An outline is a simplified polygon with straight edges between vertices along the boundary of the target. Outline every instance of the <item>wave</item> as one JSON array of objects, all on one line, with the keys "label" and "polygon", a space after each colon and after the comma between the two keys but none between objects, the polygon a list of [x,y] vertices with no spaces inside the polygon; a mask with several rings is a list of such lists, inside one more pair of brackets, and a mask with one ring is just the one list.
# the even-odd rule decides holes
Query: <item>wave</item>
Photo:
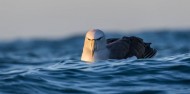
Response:
[{"label": "wave", "polygon": [[[5,94],[9,93],[20,94],[46,94],[79,93],[83,94],[106,93],[124,93],[137,94],[141,93],[150,94],[161,94],[165,93],[172,94],[182,94],[180,93],[188,94],[190,90],[189,88],[190,82],[190,75],[189,71],[190,67],[190,47],[189,43],[190,39],[190,32],[164,32],[145,32],[141,33],[131,34],[142,38],[146,41],[152,42],[154,47],[158,50],[158,54],[154,58],[148,59],[136,59],[108,60],[104,60],[100,61],[90,64],[80,61],[80,58],[84,39],[83,36],[75,36],[67,39],[51,40],[32,40],[28,41],[22,40],[18,40],[10,42],[0,42],[0,84],[0,93]],[[108,35],[112,37],[112,34]]]}]

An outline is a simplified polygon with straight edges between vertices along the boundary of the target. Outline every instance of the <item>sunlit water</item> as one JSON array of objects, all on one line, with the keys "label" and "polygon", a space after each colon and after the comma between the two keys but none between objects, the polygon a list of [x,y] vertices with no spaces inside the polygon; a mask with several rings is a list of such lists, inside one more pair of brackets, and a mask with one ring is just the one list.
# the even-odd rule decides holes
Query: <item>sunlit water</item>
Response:
[{"label": "sunlit water", "polygon": [[[111,94],[115,93],[124,94],[190,94],[190,32],[171,32],[162,31],[152,33],[144,32],[146,33],[129,34],[143,38],[147,42],[151,42],[153,43],[152,47],[155,47],[158,51],[157,55],[153,58],[149,59],[138,59],[140,60],[133,59],[113,60],[109,60],[101,61],[90,64],[80,61],[81,51],[82,53],[83,42],[84,36],[80,36],[72,37],[67,39],[53,40],[42,40],[38,39],[34,40],[18,40],[11,42],[0,42],[0,94],[67,94],[71,93],[92,94]],[[109,34],[108,34],[110,38],[114,34]],[[123,36],[121,33],[116,37]]]}]

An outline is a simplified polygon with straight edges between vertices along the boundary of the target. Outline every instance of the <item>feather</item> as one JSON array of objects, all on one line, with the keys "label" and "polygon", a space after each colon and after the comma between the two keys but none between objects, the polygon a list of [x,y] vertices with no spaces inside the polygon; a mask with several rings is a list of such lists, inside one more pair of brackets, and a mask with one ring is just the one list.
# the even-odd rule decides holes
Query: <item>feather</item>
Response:
[{"label": "feather", "polygon": [[136,56],[138,59],[143,58],[149,58],[153,57],[156,53],[157,51],[154,49],[150,47],[150,44],[152,43],[147,43],[143,42],[143,38],[142,40],[141,38],[132,36],[133,37],[127,37],[125,36],[121,39],[117,38],[107,39],[107,47],[110,51],[110,55],[109,58],[112,59],[125,59],[129,57]]}]

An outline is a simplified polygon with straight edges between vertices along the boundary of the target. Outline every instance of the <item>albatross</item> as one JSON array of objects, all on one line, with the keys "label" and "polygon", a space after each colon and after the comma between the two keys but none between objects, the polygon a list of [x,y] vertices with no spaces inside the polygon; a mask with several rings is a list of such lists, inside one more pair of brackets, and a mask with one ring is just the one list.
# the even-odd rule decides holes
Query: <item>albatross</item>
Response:
[{"label": "albatross", "polygon": [[106,39],[104,32],[98,29],[90,29],[86,34],[84,42],[83,50],[81,58],[82,61],[91,62],[102,60],[113,59],[127,59],[127,58],[135,56],[138,59],[149,58],[153,57],[156,53],[157,51],[153,48],[149,47],[151,43],[145,43],[141,38],[133,36],[129,37],[125,36],[121,38],[114,38]]}]

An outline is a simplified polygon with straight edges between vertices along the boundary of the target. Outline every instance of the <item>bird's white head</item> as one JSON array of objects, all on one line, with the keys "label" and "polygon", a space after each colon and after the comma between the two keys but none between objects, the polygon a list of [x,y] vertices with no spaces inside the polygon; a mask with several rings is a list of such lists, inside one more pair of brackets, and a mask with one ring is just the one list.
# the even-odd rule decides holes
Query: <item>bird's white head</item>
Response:
[{"label": "bird's white head", "polygon": [[83,51],[82,55],[81,60],[86,61],[92,62],[95,61],[96,57],[95,58],[95,53],[106,48],[106,41],[104,32],[98,29],[93,29],[89,30],[86,34],[86,35],[84,43]]}]

